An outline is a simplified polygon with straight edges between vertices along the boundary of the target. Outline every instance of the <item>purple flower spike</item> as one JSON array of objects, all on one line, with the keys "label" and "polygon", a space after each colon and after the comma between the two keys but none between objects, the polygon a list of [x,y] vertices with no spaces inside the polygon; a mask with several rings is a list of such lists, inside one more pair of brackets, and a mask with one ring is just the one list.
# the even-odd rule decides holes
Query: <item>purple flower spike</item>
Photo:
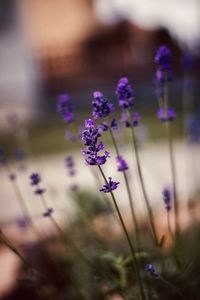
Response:
[{"label": "purple flower spike", "polygon": [[164,45],[162,45],[158,50],[155,56],[155,60],[158,65],[164,67],[169,66],[171,63],[172,58],[172,54],[170,50]]},{"label": "purple flower spike", "polygon": [[72,111],[67,111],[63,113],[64,121],[65,122],[69,124],[70,123],[74,122],[74,116]]},{"label": "purple flower spike", "polygon": [[124,77],[119,80],[116,90],[116,96],[117,96],[120,108],[125,109],[132,107],[134,104],[133,90],[130,84],[129,83],[128,78]]},{"label": "purple flower spike", "polygon": [[98,130],[99,134],[102,134],[102,132],[107,131],[109,127],[109,125],[105,122],[101,123],[100,123],[98,127]]},{"label": "purple flower spike", "polygon": [[85,121],[85,127],[88,128],[94,128],[94,121],[92,119],[88,119],[86,120]]},{"label": "purple flower spike", "polygon": [[98,119],[100,118],[109,116],[110,113],[114,111],[114,108],[112,103],[108,102],[109,101],[105,98],[104,97],[102,93],[98,91],[97,91],[93,93],[94,100],[92,101],[93,111],[93,115],[94,119]]},{"label": "purple flower spike", "polygon": [[176,115],[175,111],[173,110],[175,109],[169,108],[167,114],[166,112],[163,108],[159,108],[158,113],[157,111],[157,116],[162,122],[173,121],[175,119]]},{"label": "purple flower spike", "polygon": [[63,95],[59,95],[58,100],[57,107],[57,111],[60,113],[64,114],[68,109],[70,104],[70,100],[69,95],[65,94],[61,94]]},{"label": "purple flower spike", "polygon": [[152,264],[146,264],[144,268],[144,270],[148,272],[151,276],[151,277],[158,278],[160,277],[159,273],[157,272]]},{"label": "purple flower spike", "polygon": [[125,127],[128,127],[126,128],[131,127],[131,124],[129,120],[128,122],[128,119],[129,117],[127,112],[123,112],[121,116],[121,120],[120,120],[123,124],[124,122]]},{"label": "purple flower spike", "polygon": [[166,188],[162,191],[163,199],[165,206],[165,207],[168,212],[171,208],[171,193],[169,189],[167,188]]},{"label": "purple flower spike", "polygon": [[74,176],[75,174],[75,167],[74,169],[75,165],[74,160],[72,156],[70,155],[66,157],[65,161],[67,170],[68,170],[68,174],[71,176]]},{"label": "purple flower spike", "polygon": [[158,67],[156,74],[156,77],[157,81],[163,83],[167,81],[172,81],[173,79],[173,75],[171,66],[172,54],[170,50],[165,46],[160,46],[155,56],[155,62],[157,63]]},{"label": "purple flower spike", "polygon": [[138,112],[134,112],[133,115],[133,125],[134,127],[138,126],[139,122],[141,118],[140,114]]},{"label": "purple flower spike", "polygon": [[169,121],[173,121],[176,117],[176,113],[174,109],[173,108],[169,108],[168,111],[168,119]]},{"label": "purple flower spike", "polygon": [[[82,150],[82,153],[85,157],[86,155],[85,161],[87,165],[102,165],[106,163],[107,159],[109,156],[109,152],[107,151],[104,152],[104,154],[100,155],[100,153],[104,148],[103,142],[98,142],[98,139],[101,135],[99,131],[99,127],[98,129],[92,128],[91,127],[86,129],[82,132],[82,140],[84,145],[87,146],[87,149]],[[87,126],[87,121],[86,124]]]},{"label": "purple flower spike", "polygon": [[41,180],[41,178],[39,174],[37,173],[32,173],[30,177],[31,183],[29,184],[34,185],[38,185]]},{"label": "purple flower spike", "polygon": [[44,218],[45,217],[47,217],[51,216],[51,215],[53,212],[54,211],[53,208],[49,208],[46,210],[47,211],[43,213]]},{"label": "purple flower spike", "polygon": [[118,129],[118,125],[116,120],[117,119],[113,118],[110,124],[110,127],[113,129]]},{"label": "purple flower spike", "polygon": [[115,182],[111,180],[113,179],[110,177],[109,176],[109,180],[107,184],[103,185],[103,187],[99,190],[100,192],[109,193],[116,189],[117,189],[117,188],[119,184],[119,182]]},{"label": "purple flower spike", "polygon": [[121,172],[122,172],[128,169],[128,165],[124,159],[121,155],[117,156],[116,158],[118,165],[118,171]]},{"label": "purple flower spike", "polygon": [[67,94],[63,94],[58,97],[57,111],[63,116],[65,122],[69,124],[70,123],[74,121],[74,117],[72,109],[73,108],[72,101],[71,103],[69,96]]}]

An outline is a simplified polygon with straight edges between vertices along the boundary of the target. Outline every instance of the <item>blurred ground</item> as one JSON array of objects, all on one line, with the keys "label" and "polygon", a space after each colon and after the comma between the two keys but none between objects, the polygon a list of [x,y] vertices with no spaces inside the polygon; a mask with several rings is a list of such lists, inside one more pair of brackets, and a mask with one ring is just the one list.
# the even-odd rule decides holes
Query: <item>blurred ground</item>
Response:
[{"label": "blurred ground", "polygon": [[[82,190],[87,190],[91,189],[94,193],[98,193],[99,185],[95,180],[90,168],[85,166],[83,157],[76,151],[74,154],[77,175],[74,178],[68,178],[64,163],[66,153],[45,156],[34,159],[27,160],[27,169],[22,172],[18,173],[17,183],[32,215],[40,217],[43,211],[40,198],[33,193],[33,189],[29,183],[29,175],[33,172],[39,172],[42,177],[42,181],[41,186],[47,190],[45,194],[50,207],[55,208],[55,215],[60,221],[64,221],[69,218],[74,216],[74,204],[70,196],[71,191],[70,189],[71,185],[76,184]],[[166,142],[159,142],[154,144],[150,143],[140,150],[140,155],[145,182],[152,204],[155,210],[163,207],[161,191],[166,185],[170,186],[171,180],[169,160],[168,146]],[[198,182],[200,177],[200,163],[198,159],[199,146],[195,145],[192,146],[178,141],[175,144],[175,156],[177,175],[177,179],[178,195],[180,200],[184,201],[194,194],[198,186]],[[12,186],[12,182],[8,178],[6,171],[2,169],[1,179],[0,202],[0,215],[1,223],[7,222],[15,219],[23,215]],[[131,169],[128,174],[131,187],[134,194],[135,201],[135,205],[138,211],[143,211],[143,202],[137,176],[135,174],[135,159],[131,148],[121,146],[121,151],[128,162]],[[119,204],[124,209],[128,207],[128,201],[124,187],[123,178],[121,174],[116,172],[115,155],[112,151],[109,163],[103,167],[107,177],[111,176],[116,180],[120,181],[120,185],[116,193]],[[11,165],[11,169],[15,172],[16,165]]]}]

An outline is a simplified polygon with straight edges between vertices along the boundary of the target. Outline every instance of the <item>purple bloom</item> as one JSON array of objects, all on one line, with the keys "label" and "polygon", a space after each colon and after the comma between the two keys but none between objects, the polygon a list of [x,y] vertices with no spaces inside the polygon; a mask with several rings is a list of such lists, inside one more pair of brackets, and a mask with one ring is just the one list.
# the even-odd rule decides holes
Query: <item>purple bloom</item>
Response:
[{"label": "purple bloom", "polygon": [[51,216],[51,215],[53,212],[54,211],[53,208],[49,208],[46,210],[47,211],[43,213],[44,218],[45,217],[47,217]]},{"label": "purple bloom", "polygon": [[75,170],[74,166],[75,166],[74,160],[72,156],[67,156],[65,160],[67,169],[70,176],[71,176],[75,175]]},{"label": "purple bloom", "polygon": [[131,125],[130,121],[128,121],[129,115],[127,112],[122,112],[121,119],[120,121],[123,123],[124,123],[124,124],[127,128],[132,126]]},{"label": "purple bloom", "polygon": [[159,273],[157,272],[152,264],[146,264],[144,268],[144,270],[148,272],[151,276],[151,277],[158,278],[160,277]]},{"label": "purple bloom", "polygon": [[138,126],[139,122],[141,118],[140,114],[138,112],[134,112],[133,115],[133,125],[134,127]]},{"label": "purple bloom", "polygon": [[99,191],[106,193],[109,193],[116,189],[117,189],[119,182],[115,182],[111,180],[113,179],[110,177],[109,176],[109,181],[104,185],[103,186]]},{"label": "purple bloom", "polygon": [[57,110],[63,117],[65,122],[68,123],[70,123],[74,121],[74,117],[72,109],[73,107],[72,102],[70,100],[69,96],[66,94],[61,94],[58,99]]},{"label": "purple bloom", "polygon": [[34,185],[38,185],[41,180],[41,178],[39,174],[37,173],[32,173],[30,177],[31,183],[29,184]]},{"label": "purple bloom", "polygon": [[80,135],[78,133],[77,135],[73,134],[71,130],[69,129],[67,129],[65,133],[65,138],[69,140],[74,142],[79,140],[80,139]]},{"label": "purple bloom", "polygon": [[88,128],[94,128],[94,121],[91,119],[86,119],[85,122],[85,127]]},{"label": "purple bloom", "polygon": [[98,130],[99,134],[102,134],[103,131],[107,131],[109,127],[108,123],[106,122],[102,122],[104,123],[100,123],[98,127]]},{"label": "purple bloom", "polygon": [[172,58],[172,54],[170,50],[164,45],[162,45],[157,51],[155,56],[155,60],[158,65],[164,67],[168,67],[171,63]]},{"label": "purple bloom", "polygon": [[173,121],[175,118],[176,116],[176,114],[174,110],[175,109],[169,108],[166,114],[166,110],[165,112],[164,108],[159,108],[159,109],[157,113],[157,117],[163,122],[169,121]]},{"label": "purple bloom", "polygon": [[119,80],[116,90],[116,96],[117,96],[120,108],[125,109],[132,107],[134,104],[133,90],[130,84],[129,83],[128,78],[124,77]]},{"label": "purple bloom", "polygon": [[162,82],[163,83],[167,81],[172,81],[173,77],[171,65],[172,55],[171,51],[165,46],[160,46],[155,56],[155,62],[157,63],[158,67],[156,74],[156,78],[158,82]]},{"label": "purple bloom", "polygon": [[170,205],[171,199],[171,193],[169,189],[167,188],[166,188],[162,191],[163,199],[165,206],[165,207],[168,212],[171,208],[171,203]]},{"label": "purple bloom", "polygon": [[114,111],[114,108],[112,103],[108,102],[109,101],[105,98],[104,97],[102,93],[98,91],[97,91],[93,93],[94,100],[92,101],[93,111],[93,115],[94,119],[98,119],[103,117],[107,117],[110,113]]},{"label": "purple bloom", "polygon": [[64,121],[69,124],[70,122],[71,124],[74,120],[74,116],[72,111],[67,111],[63,113]]},{"label": "purple bloom", "polygon": [[169,121],[173,121],[176,117],[176,114],[174,109],[173,108],[169,108],[168,111],[168,119]]},{"label": "purple bloom", "polygon": [[118,125],[116,120],[117,119],[113,118],[110,124],[110,128],[114,129],[118,129]]},{"label": "purple bloom", "polygon": [[[84,145],[87,146],[87,149],[82,150],[82,154],[86,156],[85,160],[86,162],[86,164],[93,165],[100,165],[105,164],[106,161],[109,156],[109,152],[107,151],[105,151],[103,155],[100,155],[99,152],[101,152],[104,148],[103,142],[98,142],[98,138],[102,135],[99,133],[99,129],[91,128],[92,127],[85,129],[82,133],[82,140]],[[87,120],[86,123],[87,125]]]},{"label": "purple bloom", "polygon": [[121,172],[122,172],[128,169],[128,165],[124,159],[121,155],[117,156],[116,158],[118,165],[118,171]]},{"label": "purple bloom", "polygon": [[42,188],[38,188],[33,192],[38,195],[42,195],[46,190]]},{"label": "purple bloom", "polygon": [[129,114],[127,112],[123,112],[121,116],[121,122],[124,123],[125,126],[128,127],[133,127],[131,126],[135,127],[138,126],[139,122],[141,118],[140,114],[138,112],[134,112],[132,116],[132,120],[129,120]]},{"label": "purple bloom", "polygon": [[96,144],[99,137],[101,136],[99,132],[98,133],[98,129],[89,128],[89,129],[84,130],[82,133],[82,140],[83,144],[87,146],[94,145]]}]

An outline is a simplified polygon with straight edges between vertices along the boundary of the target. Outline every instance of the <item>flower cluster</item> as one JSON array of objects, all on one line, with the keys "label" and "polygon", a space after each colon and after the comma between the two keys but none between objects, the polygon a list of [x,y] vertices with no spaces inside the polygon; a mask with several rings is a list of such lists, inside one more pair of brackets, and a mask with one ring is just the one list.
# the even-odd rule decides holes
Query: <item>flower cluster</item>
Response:
[{"label": "flower cluster", "polygon": [[110,113],[114,111],[114,107],[113,107],[112,103],[108,102],[109,101],[105,98],[104,97],[102,93],[98,91],[97,91],[93,93],[94,100],[92,101],[93,111],[93,115],[94,119],[98,119],[100,118],[109,116]]},{"label": "flower cluster", "polygon": [[118,171],[121,172],[122,172],[128,169],[128,165],[125,160],[121,155],[118,155],[116,158],[116,160],[118,164],[117,168],[118,166]]},{"label": "flower cluster", "polygon": [[38,186],[41,181],[41,178],[39,174],[37,173],[32,173],[30,176],[30,184],[34,186],[37,186],[36,190],[33,192],[38,195],[42,195],[45,191],[45,189],[43,189]]},{"label": "flower cluster", "polygon": [[109,152],[105,151],[103,155],[101,155],[98,153],[104,149],[104,147],[103,142],[98,142],[98,138],[102,135],[99,132],[99,130],[94,128],[94,121],[91,119],[89,119],[85,121],[85,125],[86,129],[82,132],[82,141],[85,146],[87,146],[87,150],[82,150],[82,154],[86,156],[85,160],[87,165],[101,165],[105,164],[106,161],[109,156]]},{"label": "flower cluster", "polygon": [[54,208],[48,208],[43,214],[44,217],[50,217],[54,210],[52,209]]},{"label": "flower cluster", "polygon": [[171,208],[171,193],[169,189],[167,188],[166,188],[162,191],[163,199],[165,206],[165,207],[168,212]]},{"label": "flower cluster", "polygon": [[119,184],[119,182],[112,181],[112,178],[111,177],[107,178],[110,180],[104,185],[103,186],[99,191],[101,192],[108,193],[112,192],[113,190],[117,189],[117,188]]},{"label": "flower cluster", "polygon": [[144,268],[144,270],[148,272],[151,276],[151,277],[158,278],[160,277],[159,273],[157,272],[152,264],[146,264]]},{"label": "flower cluster", "polygon": [[110,123],[106,122],[103,122],[98,125],[98,130],[101,135],[102,133],[102,132],[106,131],[110,128],[113,129],[117,129],[118,127],[118,126],[117,122],[115,118],[113,118]]},{"label": "flower cluster", "polygon": [[157,113],[157,117],[163,122],[172,121],[176,118],[176,113],[173,108],[169,108],[167,111],[167,113],[164,108],[159,108]]},{"label": "flower cluster", "polygon": [[160,46],[155,56],[155,62],[157,63],[158,67],[156,74],[156,78],[158,82],[164,83],[165,82],[172,81],[173,77],[171,63],[172,58],[172,54],[170,50],[165,46],[163,45],[164,46]]},{"label": "flower cluster", "polygon": [[116,96],[117,96],[120,108],[125,109],[127,109],[133,106],[134,104],[133,90],[129,82],[128,78],[124,77],[119,80],[116,90]]},{"label": "flower cluster", "polygon": [[67,94],[63,94],[59,96],[57,106],[57,110],[63,117],[65,122],[68,123],[68,124],[73,122],[74,121],[74,117],[72,109],[73,108],[72,103],[70,100],[69,96]]},{"label": "flower cluster", "polygon": [[66,167],[68,171],[69,176],[74,176],[75,174],[75,169],[74,167],[75,165],[73,157],[70,155],[65,158]]},{"label": "flower cluster", "polygon": [[130,121],[128,112],[123,112],[121,116],[121,122],[127,127],[137,127],[139,124],[140,118],[141,120],[141,116],[138,112],[134,112]]}]

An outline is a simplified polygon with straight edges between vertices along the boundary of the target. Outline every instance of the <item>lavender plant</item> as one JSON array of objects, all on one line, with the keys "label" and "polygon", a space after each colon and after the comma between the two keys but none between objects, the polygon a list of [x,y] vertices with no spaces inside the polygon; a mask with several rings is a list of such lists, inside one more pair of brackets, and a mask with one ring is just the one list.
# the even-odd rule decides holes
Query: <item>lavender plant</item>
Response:
[{"label": "lavender plant", "polygon": [[[107,100],[101,92],[97,91],[93,93],[92,108],[92,118],[86,119],[81,134],[77,132],[73,109],[73,104],[68,94],[64,94],[59,97],[57,108],[67,126],[67,134],[70,139],[78,143],[82,142],[84,147],[81,151],[88,169],[97,169],[104,183],[93,194],[74,189],[72,194],[79,198],[82,203],[82,217],[78,216],[71,222],[69,228],[63,228],[55,218],[56,208],[48,205],[46,198],[49,191],[48,186],[43,187],[40,173],[34,172],[29,177],[31,186],[36,199],[42,202],[43,208],[40,217],[50,220],[58,233],[52,243],[56,245],[58,236],[59,246],[54,246],[59,255],[51,256],[52,261],[57,261],[63,257],[61,271],[57,273],[62,277],[63,270],[70,270],[65,279],[65,283],[71,283],[70,288],[65,286],[55,290],[54,281],[46,281],[47,299],[108,299],[112,299],[113,293],[117,293],[123,299],[157,300],[186,299],[198,300],[197,292],[200,280],[198,275],[199,271],[200,248],[196,241],[197,233],[192,230],[185,233],[181,233],[179,221],[179,203],[176,188],[176,178],[172,132],[172,124],[176,117],[176,111],[169,105],[168,94],[168,85],[173,79],[171,64],[172,56],[171,51],[165,46],[161,46],[156,54],[155,59],[157,65],[156,80],[159,107],[157,115],[166,130],[168,139],[170,163],[172,178],[172,189],[166,187],[160,192],[162,196],[166,215],[166,227],[168,231],[163,229],[155,220],[155,215],[146,188],[136,135],[136,131],[141,121],[141,115],[134,110],[135,101],[132,87],[125,76],[120,79],[117,86],[116,93],[121,113],[121,119],[119,123],[113,104]],[[132,193],[132,178],[128,177],[127,173],[131,166],[127,162],[123,153],[117,143],[116,130],[121,124],[130,130],[132,139],[137,172],[147,212],[147,217],[150,228],[143,228],[138,221],[140,217],[135,210],[135,204]],[[95,216],[89,213],[84,214],[84,202],[90,201],[99,202],[98,194],[106,196],[108,201],[112,200],[123,235],[127,241],[126,245],[123,241],[121,236],[116,239],[115,234],[106,229],[104,236],[98,235],[98,228],[95,227],[98,220],[97,215],[103,217],[103,225],[105,225],[107,216],[104,209],[99,209]],[[112,152],[107,150],[110,145],[103,142],[106,132],[109,132],[116,157],[116,169],[123,176],[132,216],[132,228],[136,238],[136,243],[132,241],[132,233],[126,223],[118,202],[118,192],[123,185],[123,181],[115,179],[115,174],[109,170],[109,177],[104,171],[104,166],[110,163],[109,159]],[[0,164],[7,171],[7,175],[14,189],[23,211],[24,217],[28,217],[29,225],[34,226],[34,220],[26,205],[26,201],[18,185],[18,173],[13,171],[8,162],[3,149],[0,148]],[[0,241],[21,259],[26,269],[37,271],[37,267],[28,260],[7,237],[1,229],[0,234]],[[68,154],[65,159],[67,174],[78,184],[74,175],[79,171],[75,167],[75,160],[72,154]],[[150,229],[155,244],[153,246],[145,232]],[[175,231],[171,223],[171,217],[174,213],[175,219]],[[165,236],[170,236],[170,244],[166,245]],[[38,240],[43,243],[44,236],[39,235]],[[40,266],[39,271],[42,276],[46,276]],[[158,233],[162,231],[162,238],[160,242]],[[127,245],[129,246],[130,256],[127,251]],[[23,157],[19,151],[19,160]],[[112,218],[111,223],[116,224]],[[37,284],[37,289],[41,287]]]},{"label": "lavender plant", "polygon": [[157,64],[156,80],[163,90],[162,94],[161,105],[158,112],[158,117],[163,123],[165,127],[168,140],[169,150],[170,164],[172,177],[173,191],[174,208],[175,222],[175,238],[177,239],[179,232],[179,206],[177,194],[176,179],[176,175],[173,145],[171,125],[176,116],[174,109],[170,108],[169,109],[168,90],[168,83],[173,80],[173,75],[171,63],[172,58],[172,54],[170,50],[165,46],[161,46],[157,51],[155,58],[155,61]]}]

